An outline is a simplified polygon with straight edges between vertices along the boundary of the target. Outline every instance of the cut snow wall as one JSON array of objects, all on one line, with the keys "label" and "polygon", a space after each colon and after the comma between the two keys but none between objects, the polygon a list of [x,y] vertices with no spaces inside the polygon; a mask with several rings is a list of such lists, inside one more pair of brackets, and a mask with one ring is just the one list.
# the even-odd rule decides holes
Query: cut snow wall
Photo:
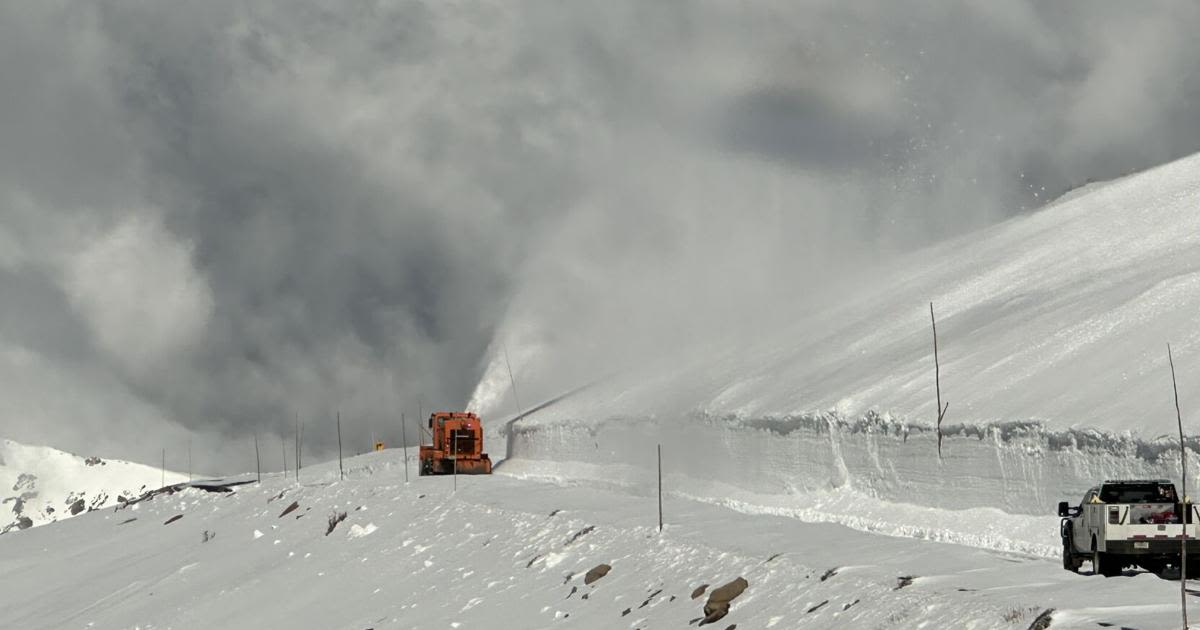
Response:
[{"label": "cut snow wall", "polygon": [[[997,508],[1013,514],[1052,515],[1059,500],[1078,502],[1088,488],[1107,478],[1166,478],[1179,482],[1178,441],[1162,438],[1150,441],[1088,429],[1048,430],[1034,421],[978,426],[947,426],[940,461],[932,428],[911,426],[872,413],[853,422],[826,413],[812,416],[750,419],[731,417],[694,416],[675,419],[624,418],[595,423],[571,422],[514,427],[510,442],[510,459],[585,463],[591,466],[561,468],[594,476],[607,469],[625,476],[624,484],[653,483],[655,444],[663,444],[664,475],[679,475],[711,483],[710,488],[732,487],[756,494],[791,494],[834,489],[851,489],[869,497],[946,509]],[[1200,442],[1189,440],[1189,471],[1200,470],[1195,454]],[[1189,474],[1189,494],[1197,496],[1197,478]]]}]

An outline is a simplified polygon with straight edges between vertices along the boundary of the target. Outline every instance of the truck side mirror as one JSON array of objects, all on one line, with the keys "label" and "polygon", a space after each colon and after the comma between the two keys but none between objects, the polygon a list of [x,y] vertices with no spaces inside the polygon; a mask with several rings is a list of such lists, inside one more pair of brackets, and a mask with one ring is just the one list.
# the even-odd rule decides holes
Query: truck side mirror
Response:
[{"label": "truck side mirror", "polygon": [[1068,502],[1064,501],[1058,503],[1058,517],[1065,517],[1069,516],[1070,512],[1070,507]]}]

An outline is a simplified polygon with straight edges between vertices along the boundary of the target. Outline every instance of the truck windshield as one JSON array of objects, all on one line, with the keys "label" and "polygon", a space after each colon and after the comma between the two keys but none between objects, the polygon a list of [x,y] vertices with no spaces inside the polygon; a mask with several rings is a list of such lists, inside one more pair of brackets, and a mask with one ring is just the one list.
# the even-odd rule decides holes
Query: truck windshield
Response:
[{"label": "truck windshield", "polygon": [[1100,500],[1105,503],[1176,503],[1176,495],[1173,484],[1145,483],[1143,484],[1110,484],[1103,486],[1100,495]]}]

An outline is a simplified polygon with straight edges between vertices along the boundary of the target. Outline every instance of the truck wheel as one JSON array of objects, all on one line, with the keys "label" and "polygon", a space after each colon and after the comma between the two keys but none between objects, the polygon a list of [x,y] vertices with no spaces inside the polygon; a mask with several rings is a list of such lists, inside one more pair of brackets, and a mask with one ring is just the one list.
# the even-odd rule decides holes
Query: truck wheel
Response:
[{"label": "truck wheel", "polygon": [[1094,573],[1102,575],[1105,577],[1112,577],[1120,575],[1123,569],[1118,558],[1109,554],[1103,553],[1098,551],[1094,551],[1092,560]]},{"label": "truck wheel", "polygon": [[1073,551],[1071,541],[1069,540],[1064,540],[1063,547],[1063,555],[1062,557],[1064,569],[1073,572],[1077,574],[1082,564],[1082,560],[1078,558]]},{"label": "truck wheel", "polygon": [[1078,553],[1075,553],[1075,540],[1068,528],[1066,533],[1062,537],[1062,568],[1074,573],[1078,574],[1080,566],[1084,565],[1084,558],[1081,558]]}]

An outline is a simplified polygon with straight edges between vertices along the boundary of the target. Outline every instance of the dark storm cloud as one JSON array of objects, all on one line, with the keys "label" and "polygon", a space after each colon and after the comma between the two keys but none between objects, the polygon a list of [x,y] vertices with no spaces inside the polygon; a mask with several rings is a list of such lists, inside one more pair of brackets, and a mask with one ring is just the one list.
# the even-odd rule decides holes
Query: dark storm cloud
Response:
[{"label": "dark storm cloud", "polygon": [[[152,460],[161,444],[192,438],[208,447],[214,466],[243,465],[247,458],[216,446],[259,433],[286,432],[297,412],[311,424],[341,410],[358,444],[372,428],[394,442],[398,408],[461,407],[481,377],[494,380],[503,340],[536,399],[636,356],[736,328],[783,295],[794,304],[848,268],[1035,206],[1072,186],[1146,167],[1200,149],[1193,37],[1200,20],[1187,2],[1140,7],[1111,3],[753,3],[434,3],[402,1],[329,6],[318,3],[16,3],[0,8],[0,372],[6,380],[0,435]],[[327,422],[311,432],[317,450],[335,443]],[[480,405],[503,394],[487,385],[475,394]]]}]

